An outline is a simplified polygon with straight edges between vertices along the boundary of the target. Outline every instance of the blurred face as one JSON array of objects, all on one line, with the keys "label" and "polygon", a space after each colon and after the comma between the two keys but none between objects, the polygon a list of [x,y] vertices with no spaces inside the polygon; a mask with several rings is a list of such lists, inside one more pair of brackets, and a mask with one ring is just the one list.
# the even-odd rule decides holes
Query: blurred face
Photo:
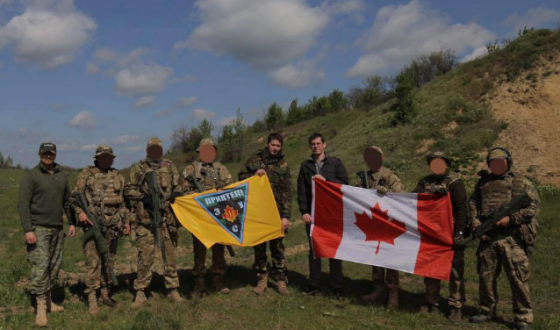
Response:
[{"label": "blurred face", "polygon": [[102,168],[103,169],[109,169],[113,165],[114,157],[108,154],[101,154],[101,155],[96,158],[96,159],[98,166]]},{"label": "blurred face", "polygon": [[325,150],[326,146],[326,142],[325,144],[320,137],[318,137],[310,142],[310,148],[313,154],[314,155],[318,156],[323,154]]},{"label": "blurred face", "polygon": [[156,161],[162,158],[163,156],[163,148],[157,145],[151,145],[147,150],[147,155],[150,160],[155,161]]},{"label": "blurred face", "polygon": [[492,159],[489,163],[489,168],[492,174],[499,176],[500,176],[506,173],[508,169],[508,163],[506,159]]},{"label": "blurred face", "polygon": [[383,164],[383,155],[377,150],[370,148],[369,148],[364,151],[363,158],[369,168],[374,172],[378,172],[381,168]]},{"label": "blurred face", "polygon": [[447,164],[444,159],[438,158],[434,158],[430,163],[430,168],[431,172],[435,175],[444,175],[447,169]]},{"label": "blurred face", "polygon": [[45,152],[47,153],[39,153],[39,155],[42,165],[46,167],[46,168],[50,168],[54,163],[56,158],[56,154],[49,152]]},{"label": "blurred face", "polygon": [[199,152],[200,160],[204,163],[211,163],[215,161],[217,154],[217,152],[214,146],[210,145],[202,145]]},{"label": "blurred face", "polygon": [[267,148],[270,154],[272,155],[276,155],[280,152],[282,148],[282,144],[277,140],[273,140],[267,144]]}]

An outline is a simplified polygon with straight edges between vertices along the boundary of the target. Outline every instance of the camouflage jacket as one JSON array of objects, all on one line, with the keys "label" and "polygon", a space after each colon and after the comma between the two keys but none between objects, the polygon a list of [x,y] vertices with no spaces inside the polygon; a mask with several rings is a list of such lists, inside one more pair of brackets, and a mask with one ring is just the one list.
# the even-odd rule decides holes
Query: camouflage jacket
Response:
[{"label": "camouflage jacket", "polygon": [[[140,224],[147,224],[151,222],[149,213],[144,209],[143,199],[149,195],[149,186],[145,179],[147,172],[156,171],[158,179],[159,187],[162,193],[164,201],[169,201],[172,195],[180,195],[183,189],[179,184],[179,174],[177,169],[170,160],[164,159],[157,163],[146,159],[133,166],[130,173],[130,181],[125,188],[124,195],[130,201],[137,220]],[[166,210],[167,224],[176,224],[171,211],[167,206]]]},{"label": "camouflage jacket", "polygon": [[373,189],[377,189],[378,186],[382,186],[386,188],[389,192],[398,193],[404,191],[404,187],[400,179],[397,174],[389,169],[382,167],[380,170],[374,173],[370,169],[370,171],[357,172],[358,178],[355,185],[359,187]]},{"label": "camouflage jacket", "polygon": [[222,188],[232,183],[233,181],[232,177],[227,168],[218,162],[206,163],[195,161],[191,165],[187,165],[182,174],[183,183],[182,186],[182,194],[189,194],[197,192],[197,187],[194,185],[192,180],[196,180],[199,184],[203,191]]},{"label": "camouflage jacket", "polygon": [[[118,230],[122,230],[124,224],[129,223],[129,212],[125,205],[123,194],[125,183],[124,177],[114,168],[105,171],[96,166],[89,166],[82,171],[78,177],[74,187],[72,193],[80,192],[85,194],[89,206],[90,212],[98,216],[103,215],[104,225]],[[77,215],[85,211],[78,206],[77,200],[72,197],[72,205]]]},{"label": "camouflage jacket", "polygon": [[254,175],[259,169],[263,169],[266,171],[277,205],[278,210],[282,218],[290,219],[292,200],[292,186],[290,169],[282,151],[277,156],[270,155],[267,148],[266,148],[254,155],[247,160],[239,173],[239,180],[244,180]]}]

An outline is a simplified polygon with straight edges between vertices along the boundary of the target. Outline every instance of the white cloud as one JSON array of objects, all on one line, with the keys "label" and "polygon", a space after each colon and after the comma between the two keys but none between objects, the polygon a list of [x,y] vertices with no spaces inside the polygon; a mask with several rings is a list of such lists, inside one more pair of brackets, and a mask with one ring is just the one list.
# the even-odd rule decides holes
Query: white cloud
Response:
[{"label": "white cloud", "polygon": [[116,138],[111,141],[110,144],[115,145],[121,145],[130,143],[137,142],[141,140],[141,137],[137,135],[124,135]]},{"label": "white cloud", "polygon": [[460,61],[461,62],[466,62],[479,58],[486,56],[488,53],[487,47],[486,46],[483,46],[476,48],[473,52],[463,57]]},{"label": "white cloud", "polygon": [[143,64],[136,64],[128,68],[118,71],[115,77],[115,92],[120,95],[132,96],[157,93],[164,89],[168,83],[168,80],[174,73],[173,69],[156,64],[145,65]]},{"label": "white cloud", "polygon": [[94,144],[85,144],[87,145],[83,145],[80,149],[80,152],[89,152],[94,151],[96,150],[98,146]]},{"label": "white cloud", "polygon": [[216,128],[220,129],[221,128],[227,125],[231,124],[231,122],[236,118],[233,116],[229,117],[226,117],[222,118],[214,124]]},{"label": "white cloud", "polygon": [[460,24],[451,24],[448,16],[436,10],[431,9],[417,0],[412,0],[409,4],[397,6],[392,5],[381,8],[378,12],[372,28],[368,31],[361,42],[365,53],[359,58],[356,64],[347,71],[346,75],[350,77],[365,77],[376,73],[398,69],[410,62],[414,57],[443,49],[451,49],[456,51],[460,54],[486,45],[486,43],[496,38],[495,34],[476,23]]},{"label": "white cloud", "polygon": [[71,62],[76,56],[80,50],[91,38],[97,27],[94,20],[78,11],[75,7],[73,0],[35,0],[26,2],[26,7],[22,14],[12,17],[6,25],[0,28],[0,49],[7,47],[11,49],[16,60],[21,62],[35,64],[44,69],[52,69]]},{"label": "white cloud", "polygon": [[187,98],[185,97],[181,97],[181,99],[174,103],[174,104],[159,112],[154,116],[158,117],[162,117],[171,114],[180,109],[188,108],[190,106],[198,101],[198,97],[191,97]]},{"label": "white cloud", "polygon": [[134,108],[142,108],[149,107],[155,105],[156,97],[154,96],[143,96],[134,104]]},{"label": "white cloud", "polygon": [[360,13],[364,11],[366,7],[364,1],[360,0],[336,0],[334,1],[327,1],[322,5],[325,10],[331,14],[349,14]]},{"label": "white cloud", "polygon": [[65,152],[74,151],[78,150],[79,146],[78,145],[75,141],[69,140],[71,141],[66,141],[62,142],[56,141],[55,143],[57,147],[57,151],[61,151]]},{"label": "white cloud", "polygon": [[193,104],[197,102],[197,97],[193,97],[185,98],[187,97],[183,97],[179,100],[178,104],[179,106],[184,107],[188,107]]},{"label": "white cloud", "polygon": [[289,64],[269,73],[271,80],[276,84],[294,89],[297,88],[306,87],[320,81],[324,80],[326,76],[325,72],[319,68],[316,61],[307,60],[303,60],[296,64]]},{"label": "white cloud", "polygon": [[96,122],[91,112],[84,110],[75,115],[71,120],[68,125],[71,127],[82,128],[92,129],[96,127]]},{"label": "white cloud", "polygon": [[88,62],[86,65],[86,71],[89,75],[93,75],[97,74],[101,72],[101,70],[97,64],[92,62]]},{"label": "white cloud", "polygon": [[116,60],[118,55],[117,52],[111,49],[107,48],[100,48],[102,49],[98,49],[94,52],[93,57],[94,59],[100,62],[110,62]]},{"label": "white cloud", "polygon": [[192,116],[193,118],[199,121],[203,121],[201,120],[206,119],[210,120],[216,117],[217,115],[217,113],[204,109],[195,109],[194,111],[193,109]]},{"label": "white cloud", "polygon": [[175,44],[174,49],[196,49],[210,52],[216,55],[228,55],[250,64],[253,68],[276,68],[287,64],[303,56],[316,41],[317,36],[326,26],[330,16],[327,11],[319,7],[309,7],[305,0],[239,0],[235,1],[215,0],[199,0],[195,4],[199,11],[202,22],[190,35],[186,40]]},{"label": "white cloud", "polygon": [[133,153],[140,152],[146,149],[145,148],[144,146],[130,146],[132,147],[128,147],[124,150],[128,153]]},{"label": "white cloud", "polygon": [[531,28],[541,28],[551,24],[552,23],[558,23],[560,19],[560,11],[551,8],[547,8],[543,6],[538,7],[529,9],[527,12],[522,15],[520,15],[517,13],[510,15],[503,23],[503,25],[509,26],[513,27],[510,35],[517,35],[518,31],[523,29],[524,27]]}]

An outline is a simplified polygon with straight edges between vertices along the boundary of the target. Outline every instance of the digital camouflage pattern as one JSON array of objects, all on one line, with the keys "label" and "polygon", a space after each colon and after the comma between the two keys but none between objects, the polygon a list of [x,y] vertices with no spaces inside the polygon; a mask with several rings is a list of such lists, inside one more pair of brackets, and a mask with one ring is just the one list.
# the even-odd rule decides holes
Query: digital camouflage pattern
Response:
[{"label": "digital camouflage pattern", "polygon": [[[130,201],[134,215],[134,225],[136,233],[136,244],[138,252],[138,275],[134,285],[135,290],[142,290],[149,286],[152,275],[151,268],[154,262],[155,244],[155,230],[151,226],[150,209],[144,206],[144,199],[149,196],[149,187],[145,179],[147,172],[156,171],[160,188],[165,201],[169,201],[173,194],[180,196],[182,189],[179,183],[179,174],[176,168],[170,160],[164,159],[157,161],[146,159],[141,161],[131,169],[130,181],[125,188],[124,196]],[[171,289],[177,288],[179,284],[176,268],[175,244],[177,237],[177,221],[174,217],[169,207],[166,207],[164,215],[166,225],[162,226],[162,235],[164,247],[166,252],[164,260],[165,268],[164,278],[166,288]],[[157,139],[151,139],[148,145],[157,145]]]},{"label": "digital camouflage pattern", "polygon": [[[371,170],[357,173],[358,177],[356,182],[356,186],[364,188],[375,189],[382,187],[386,188],[386,192],[399,193],[404,191],[404,187],[400,179],[396,173],[387,168],[383,167],[378,171],[374,172]],[[399,275],[398,271],[380,267],[372,266],[372,278],[375,283],[380,284],[385,283],[389,289],[397,289],[399,286]],[[377,148],[376,149],[381,153],[381,149]]]},{"label": "digital camouflage pattern", "polygon": [[[196,180],[200,185],[204,191],[222,188],[234,182],[227,168],[217,161],[209,164],[196,161],[187,166],[182,173],[183,185],[183,194],[190,194],[196,192],[196,188],[193,184],[191,180]],[[193,234],[193,243],[194,261],[193,274],[197,277],[203,277],[206,273],[206,257],[207,249]],[[224,254],[225,245],[215,244],[212,247],[212,261],[211,272],[216,276],[222,276],[225,272],[227,266]]]},{"label": "digital camouflage pattern", "polygon": [[529,265],[529,259],[526,251],[530,244],[534,244],[537,226],[536,217],[540,210],[540,199],[537,191],[532,183],[524,176],[509,172],[501,176],[483,173],[476,185],[469,202],[470,214],[474,228],[485,221],[485,216],[507,203],[520,194],[527,193],[533,201],[529,206],[510,216],[510,226],[506,227],[496,228],[488,232],[487,239],[482,240],[477,251],[480,294],[480,311],[488,316],[495,313],[498,301],[496,280],[502,270],[506,273],[512,290],[513,308],[516,322],[522,324],[531,324],[533,320],[533,309],[530,297],[528,282],[530,276]]},{"label": "digital camouflage pattern", "polygon": [[[110,265],[106,265],[99,252],[95,239],[91,239],[83,246],[86,266],[86,294],[103,287],[108,287],[111,283],[108,268],[114,268],[119,237],[123,235],[124,225],[129,223],[130,215],[124,201],[123,193],[125,184],[125,180],[118,170],[112,168],[106,171],[96,166],[89,166],[79,174],[72,193],[80,192],[85,194],[91,212],[96,215],[102,220],[106,243],[109,248],[109,261]],[[96,156],[105,153],[112,153],[112,148],[102,145],[96,152]],[[73,198],[72,202],[76,215],[84,212]]]},{"label": "digital camouflage pattern", "polygon": [[35,226],[35,232],[37,243],[33,245],[27,245],[27,260],[31,267],[31,271],[29,287],[29,292],[33,295],[40,295],[48,293],[53,287],[57,278],[63,260],[64,242],[64,233],[63,228],[51,227]]}]

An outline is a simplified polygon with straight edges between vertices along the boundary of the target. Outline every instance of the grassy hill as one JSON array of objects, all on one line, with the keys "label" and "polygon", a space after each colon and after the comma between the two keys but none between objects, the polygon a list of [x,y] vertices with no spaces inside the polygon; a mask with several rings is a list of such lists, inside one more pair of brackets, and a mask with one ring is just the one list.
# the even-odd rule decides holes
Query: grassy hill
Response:
[{"label": "grassy hill", "polygon": [[[256,297],[250,291],[255,279],[251,267],[253,254],[250,248],[236,248],[237,258],[227,258],[230,265],[225,281],[233,290],[229,296],[211,295],[203,299],[189,299],[185,304],[175,305],[166,301],[163,294],[163,278],[155,275],[150,303],[139,311],[131,310],[132,282],[135,276],[136,254],[133,237],[120,239],[117,271],[120,283],[115,298],[124,304],[118,311],[102,307],[100,315],[94,318],[87,315],[83,292],[83,253],[78,239],[67,239],[61,282],[66,286],[55,289],[55,301],[62,301],[67,309],[63,314],[50,314],[50,328],[64,329],[304,329],[505,329],[504,324],[496,323],[475,326],[464,321],[456,325],[450,325],[443,315],[420,315],[416,313],[423,299],[422,278],[407,274],[401,274],[401,310],[388,311],[378,306],[362,306],[358,297],[372,290],[370,266],[344,263],[346,299],[338,301],[328,296],[308,297],[301,294],[299,288],[304,285],[307,274],[307,242],[302,221],[297,221],[285,240],[289,279],[290,297],[280,297],[271,287],[263,297]],[[342,159],[353,181],[355,172],[365,169],[361,153],[367,145],[378,145],[384,149],[387,166],[397,171],[408,189],[412,189],[420,178],[429,173],[423,157],[431,149],[443,150],[454,158],[454,170],[463,174],[470,191],[476,179],[475,175],[485,149],[494,144],[508,125],[495,117],[491,111],[493,92],[503,84],[526,78],[526,73],[557,54],[560,43],[559,32],[543,30],[530,32],[487,57],[464,64],[454,71],[431,82],[416,91],[419,114],[414,123],[404,126],[392,127],[392,101],[372,109],[353,110],[331,114],[284,128],[286,154],[295,182],[301,161],[309,157],[308,136],[318,131],[326,136],[328,153]],[[17,186],[24,172],[0,169],[0,329],[27,329],[33,326],[33,315],[25,289],[29,268],[25,260],[25,246],[17,212]],[[560,329],[560,284],[559,280],[560,264],[551,259],[560,248],[558,241],[560,229],[557,219],[560,209],[558,188],[539,185],[543,203],[539,219],[541,226],[537,249],[531,260],[531,291],[535,306],[535,329]],[[177,252],[182,294],[188,295],[193,285],[191,236],[183,230],[180,236]],[[476,313],[478,294],[478,277],[476,273],[475,247],[470,247],[466,254],[466,275],[467,307],[463,310],[467,317]],[[503,274],[499,280],[500,303],[498,308],[507,326],[512,320],[509,286]],[[249,135],[246,156],[264,146],[266,132]],[[188,157],[173,153],[170,157],[182,171]],[[226,163],[235,177],[242,163]],[[447,284],[443,283],[442,296],[447,296]],[[300,217],[294,202],[294,220]],[[161,273],[161,262],[153,269]]]}]

